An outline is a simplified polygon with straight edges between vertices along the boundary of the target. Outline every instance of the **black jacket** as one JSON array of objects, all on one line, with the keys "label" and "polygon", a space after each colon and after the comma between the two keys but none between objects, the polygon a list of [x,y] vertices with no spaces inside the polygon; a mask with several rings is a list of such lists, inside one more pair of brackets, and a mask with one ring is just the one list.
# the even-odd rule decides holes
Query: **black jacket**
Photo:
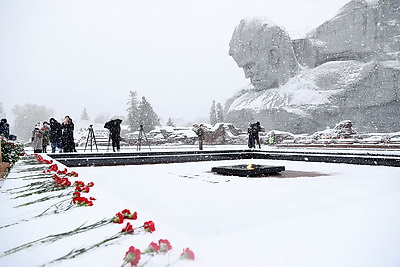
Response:
[{"label": "black jacket", "polygon": [[61,139],[62,133],[61,124],[59,122],[55,121],[56,122],[50,123],[50,142],[53,143],[57,142],[61,143]]}]

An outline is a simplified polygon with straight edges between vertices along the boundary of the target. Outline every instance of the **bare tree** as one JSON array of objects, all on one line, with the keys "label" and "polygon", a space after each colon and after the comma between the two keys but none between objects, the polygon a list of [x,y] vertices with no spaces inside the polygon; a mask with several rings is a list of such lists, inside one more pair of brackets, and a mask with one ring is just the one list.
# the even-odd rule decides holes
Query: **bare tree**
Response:
[{"label": "bare tree", "polygon": [[32,134],[32,131],[35,125],[39,122],[48,121],[52,115],[53,111],[44,106],[39,106],[35,104],[26,104],[22,106],[17,105],[13,108],[12,113],[16,116],[13,125],[14,134],[17,135],[19,140],[27,142],[30,138]]}]

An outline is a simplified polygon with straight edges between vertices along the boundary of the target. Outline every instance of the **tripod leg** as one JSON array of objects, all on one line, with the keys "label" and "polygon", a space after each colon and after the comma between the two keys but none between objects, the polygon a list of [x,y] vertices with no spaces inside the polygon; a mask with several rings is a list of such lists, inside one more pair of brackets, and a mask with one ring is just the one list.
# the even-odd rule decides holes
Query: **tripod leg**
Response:
[{"label": "tripod leg", "polygon": [[88,142],[90,134],[90,128],[88,134],[86,141],[85,148],[84,147],[84,151],[85,153],[86,149]]},{"label": "tripod leg", "polygon": [[96,139],[93,131],[93,138],[96,148],[97,153],[98,151],[98,149]]}]

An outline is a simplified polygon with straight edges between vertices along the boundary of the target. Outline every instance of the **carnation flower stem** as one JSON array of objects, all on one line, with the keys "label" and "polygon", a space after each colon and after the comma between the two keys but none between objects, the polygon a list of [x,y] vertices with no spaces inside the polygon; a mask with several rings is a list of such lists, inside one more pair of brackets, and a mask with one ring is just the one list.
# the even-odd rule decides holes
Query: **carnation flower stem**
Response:
[{"label": "carnation flower stem", "polygon": [[27,172],[42,171],[43,169],[43,167],[42,166],[38,166],[36,167],[32,167],[24,169],[20,171],[14,171],[17,173]]},{"label": "carnation flower stem", "polygon": [[[30,219],[23,219],[17,222],[12,223],[7,225],[1,226],[0,225],[0,229],[4,228],[24,222],[30,221],[32,219],[38,218],[45,215],[54,214],[60,213],[62,211],[66,211],[74,207],[76,207],[75,205],[71,204],[71,202],[68,198],[68,200],[63,200],[52,205],[43,212],[41,214],[37,215]],[[70,204],[65,208],[61,210],[62,206],[60,208],[60,204],[64,204],[68,201]],[[51,212],[47,212],[51,209],[54,208],[56,209]]]},{"label": "carnation flower stem", "polygon": [[26,197],[30,196],[34,194],[40,194],[48,192],[63,190],[66,188],[64,187],[56,187],[52,186],[48,188],[46,188],[29,193],[17,196],[12,198],[13,199],[21,198],[22,197]]},{"label": "carnation flower stem", "polygon": [[[38,182],[27,185],[23,187],[11,189],[8,190],[12,191],[10,193],[11,194],[20,194],[22,193],[36,190],[41,189],[53,187],[53,182],[49,181],[45,181],[47,182]],[[17,191],[17,189],[22,189],[25,188],[27,189]],[[17,192],[12,192],[13,191],[15,191]]]},{"label": "carnation flower stem", "polygon": [[[47,174],[45,174],[41,172],[36,173],[38,174],[33,174],[22,176],[14,177],[10,178],[12,177],[7,177],[7,180],[16,179],[30,180],[31,179],[44,179],[49,177],[53,175]],[[35,178],[30,178],[30,177],[34,177]]]},{"label": "carnation flower stem", "polygon": [[72,259],[90,250],[101,246],[124,235],[124,233],[118,233],[114,235],[88,247],[79,249],[74,249],[72,250],[67,254],[44,265],[43,266],[54,263],[60,261],[70,259]]},{"label": "carnation flower stem", "polygon": [[84,227],[85,223],[78,227],[70,231],[65,232],[57,234],[53,234],[46,237],[41,238],[24,244],[8,250],[3,253],[3,255],[0,255],[0,258],[17,252],[35,245],[40,244],[51,243],[63,238],[67,237],[94,229],[95,229],[110,223],[112,219],[104,219],[102,220],[97,222],[93,224],[85,226]]},{"label": "carnation flower stem", "polygon": [[[26,206],[33,204],[43,202],[52,199],[57,198],[61,198],[67,196],[69,196],[70,198],[71,193],[69,192],[65,193],[62,193],[58,195],[48,196],[35,200],[30,202],[24,203],[14,207],[15,208]],[[63,201],[65,201],[64,199]]]},{"label": "carnation flower stem", "polygon": [[15,190],[26,188],[29,188],[27,187],[31,188],[32,186],[41,185],[44,183],[42,182],[33,182],[33,183],[26,185],[18,187],[8,189],[1,192],[2,193],[7,193],[11,192]]}]

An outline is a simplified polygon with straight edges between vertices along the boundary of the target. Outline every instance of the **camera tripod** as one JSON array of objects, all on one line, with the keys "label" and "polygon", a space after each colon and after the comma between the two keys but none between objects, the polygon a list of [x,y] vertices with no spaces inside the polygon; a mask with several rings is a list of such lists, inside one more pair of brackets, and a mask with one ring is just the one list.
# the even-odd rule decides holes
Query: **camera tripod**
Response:
[{"label": "camera tripod", "polygon": [[143,125],[140,125],[138,140],[137,145],[137,151],[140,151],[141,149],[142,142],[143,138],[144,138],[148,145],[151,152],[151,150],[150,145],[146,135],[143,128]]},{"label": "camera tripod", "polygon": [[88,129],[88,135],[86,141],[84,152],[86,151],[86,148],[89,142],[90,142],[90,150],[92,153],[93,145],[93,141],[96,147],[97,153],[98,151],[98,149],[96,140],[93,129],[92,125],[90,125]]}]

